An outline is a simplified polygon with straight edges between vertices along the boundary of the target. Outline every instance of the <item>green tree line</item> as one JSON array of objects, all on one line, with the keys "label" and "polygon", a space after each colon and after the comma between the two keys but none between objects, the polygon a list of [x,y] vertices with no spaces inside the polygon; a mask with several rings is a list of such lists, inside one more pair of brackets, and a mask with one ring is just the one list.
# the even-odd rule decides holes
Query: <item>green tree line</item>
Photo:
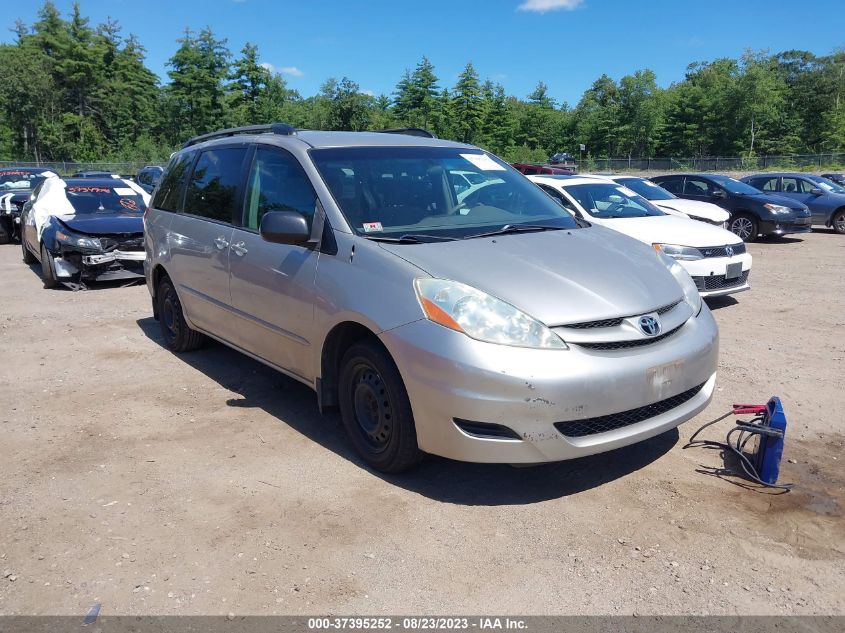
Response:
[{"label": "green tree line", "polygon": [[443,85],[426,56],[402,75],[391,95],[366,95],[350,77],[327,78],[316,95],[306,97],[289,88],[282,76],[261,64],[258,46],[247,42],[236,55],[210,28],[185,31],[168,63],[168,81],[163,83],[145,64],[145,48],[135,35],[126,35],[116,20],[93,26],[76,3],[65,18],[50,0],[45,1],[34,24],[15,23],[15,42],[0,46],[0,159],[28,161],[97,161],[160,160],[189,137],[224,127],[284,121],[305,129],[372,130],[403,126],[425,127],[441,137],[477,144],[510,160],[543,160],[556,151],[576,152],[582,143],[591,157],[697,156],[757,156],[845,151],[845,48],[822,57],[800,49],[776,53],[748,51],[738,59],[725,58],[689,64],[684,79],[665,88],[659,87],[654,73],[647,68],[616,80],[604,74],[589,87],[575,106],[553,100],[544,81],[524,98],[506,94],[501,84],[483,78],[469,61],[452,87]]}]

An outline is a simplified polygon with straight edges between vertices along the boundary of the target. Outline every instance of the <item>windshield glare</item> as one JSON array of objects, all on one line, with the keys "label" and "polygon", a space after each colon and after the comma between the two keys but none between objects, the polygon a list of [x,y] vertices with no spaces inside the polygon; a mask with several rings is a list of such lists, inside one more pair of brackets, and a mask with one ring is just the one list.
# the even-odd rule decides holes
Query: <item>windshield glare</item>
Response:
[{"label": "windshield glare", "polygon": [[735,179],[723,176],[709,176],[713,181],[731,193],[740,194],[746,194],[759,195],[761,191]]},{"label": "windshield glare", "polygon": [[65,191],[67,197],[77,214],[112,213],[116,212],[127,213],[142,213],[145,208],[142,196],[130,188],[115,188],[99,186],[68,186]]},{"label": "windshield glare", "polygon": [[672,194],[658,185],[646,179],[638,178],[618,178],[616,182],[627,187],[641,196],[648,200],[668,200],[677,198]]},{"label": "windshield glare", "polygon": [[571,195],[588,214],[596,218],[607,219],[660,216],[665,214],[641,196],[624,186],[613,183],[592,183],[586,184],[564,185],[565,190]]},{"label": "windshield glare", "polygon": [[563,208],[515,170],[480,150],[452,148],[412,147],[364,147],[311,150],[312,158],[345,218],[357,234],[377,238],[417,235],[423,238],[468,237],[496,230],[508,225],[528,224],[567,229],[578,228],[577,223]]}]

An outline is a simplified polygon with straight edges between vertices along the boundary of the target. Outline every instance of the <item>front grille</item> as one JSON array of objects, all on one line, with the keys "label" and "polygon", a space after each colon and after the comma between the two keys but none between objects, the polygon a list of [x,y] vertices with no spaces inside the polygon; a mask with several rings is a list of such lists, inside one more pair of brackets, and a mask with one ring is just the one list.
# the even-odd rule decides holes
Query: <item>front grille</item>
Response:
[{"label": "front grille", "polygon": [[684,324],[660,335],[644,339],[606,342],[598,342],[594,343],[590,342],[576,343],[571,343],[588,349],[605,351],[634,348],[653,344],[669,337],[676,333]]},{"label": "front grille", "polygon": [[693,277],[696,286],[699,291],[705,291],[725,289],[741,286],[747,283],[748,277],[750,271],[744,271],[740,276],[732,279],[726,279],[724,275],[718,275],[703,277],[701,276]]},{"label": "front grille", "polygon": [[555,428],[566,437],[582,437],[606,432],[641,422],[665,413],[687,402],[700,392],[706,382],[682,393],[658,402],[615,414],[573,421],[555,423]]},{"label": "front grille", "polygon": [[729,246],[709,247],[699,247],[698,250],[702,253],[705,258],[726,257],[736,255],[744,254],[746,251],[745,243],[730,245],[732,251],[731,255],[728,254],[727,250]]},{"label": "front grille", "polygon": [[104,236],[99,238],[102,247],[105,252],[110,252],[114,250],[129,251],[144,251],[143,234],[130,234],[126,236]]},{"label": "front grille", "polygon": [[[624,319],[629,317],[621,317],[616,318],[570,324],[563,325],[562,327],[577,329],[588,329],[610,327],[615,327],[621,325]],[[658,308],[652,312],[662,315],[670,311],[682,301],[678,300],[674,302]],[[647,314],[650,312],[645,312],[642,314]]]}]

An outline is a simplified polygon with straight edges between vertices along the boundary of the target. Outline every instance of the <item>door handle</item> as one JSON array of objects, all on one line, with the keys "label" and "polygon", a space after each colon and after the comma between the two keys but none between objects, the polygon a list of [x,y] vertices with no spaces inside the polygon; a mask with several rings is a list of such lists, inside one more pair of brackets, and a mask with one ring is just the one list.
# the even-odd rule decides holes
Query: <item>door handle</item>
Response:
[{"label": "door handle", "polygon": [[217,249],[223,250],[229,246],[229,242],[225,240],[224,236],[220,236],[215,238],[213,242]]},{"label": "door handle", "polygon": [[241,256],[245,255],[249,250],[245,247],[245,243],[242,241],[231,245],[231,249],[236,255]]}]

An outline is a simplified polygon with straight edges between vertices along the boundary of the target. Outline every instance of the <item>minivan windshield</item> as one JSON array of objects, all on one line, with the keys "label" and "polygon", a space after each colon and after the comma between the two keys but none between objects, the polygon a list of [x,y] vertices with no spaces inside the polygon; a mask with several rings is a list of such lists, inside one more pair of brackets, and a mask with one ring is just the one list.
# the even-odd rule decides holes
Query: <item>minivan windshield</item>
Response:
[{"label": "minivan windshield", "polygon": [[710,179],[720,186],[727,190],[728,192],[736,194],[755,195],[761,194],[760,190],[756,189],[745,183],[726,176],[714,175],[709,175]]},{"label": "minivan windshield", "polygon": [[537,187],[509,166],[488,154],[476,149],[425,147],[348,147],[311,150],[312,158],[345,218],[357,234],[376,239],[411,237],[421,242],[452,238],[470,238],[495,231],[518,232],[520,225],[531,225],[533,230],[578,228],[576,221],[558,204]]},{"label": "minivan windshield", "polygon": [[624,186],[614,183],[597,182],[588,184],[563,184],[564,188],[590,216],[603,219],[632,218],[638,217],[661,216],[665,214],[641,196]]},{"label": "minivan windshield", "polygon": [[641,178],[614,178],[616,182],[630,189],[638,194],[648,200],[669,200],[676,199],[676,196],[649,180]]}]

